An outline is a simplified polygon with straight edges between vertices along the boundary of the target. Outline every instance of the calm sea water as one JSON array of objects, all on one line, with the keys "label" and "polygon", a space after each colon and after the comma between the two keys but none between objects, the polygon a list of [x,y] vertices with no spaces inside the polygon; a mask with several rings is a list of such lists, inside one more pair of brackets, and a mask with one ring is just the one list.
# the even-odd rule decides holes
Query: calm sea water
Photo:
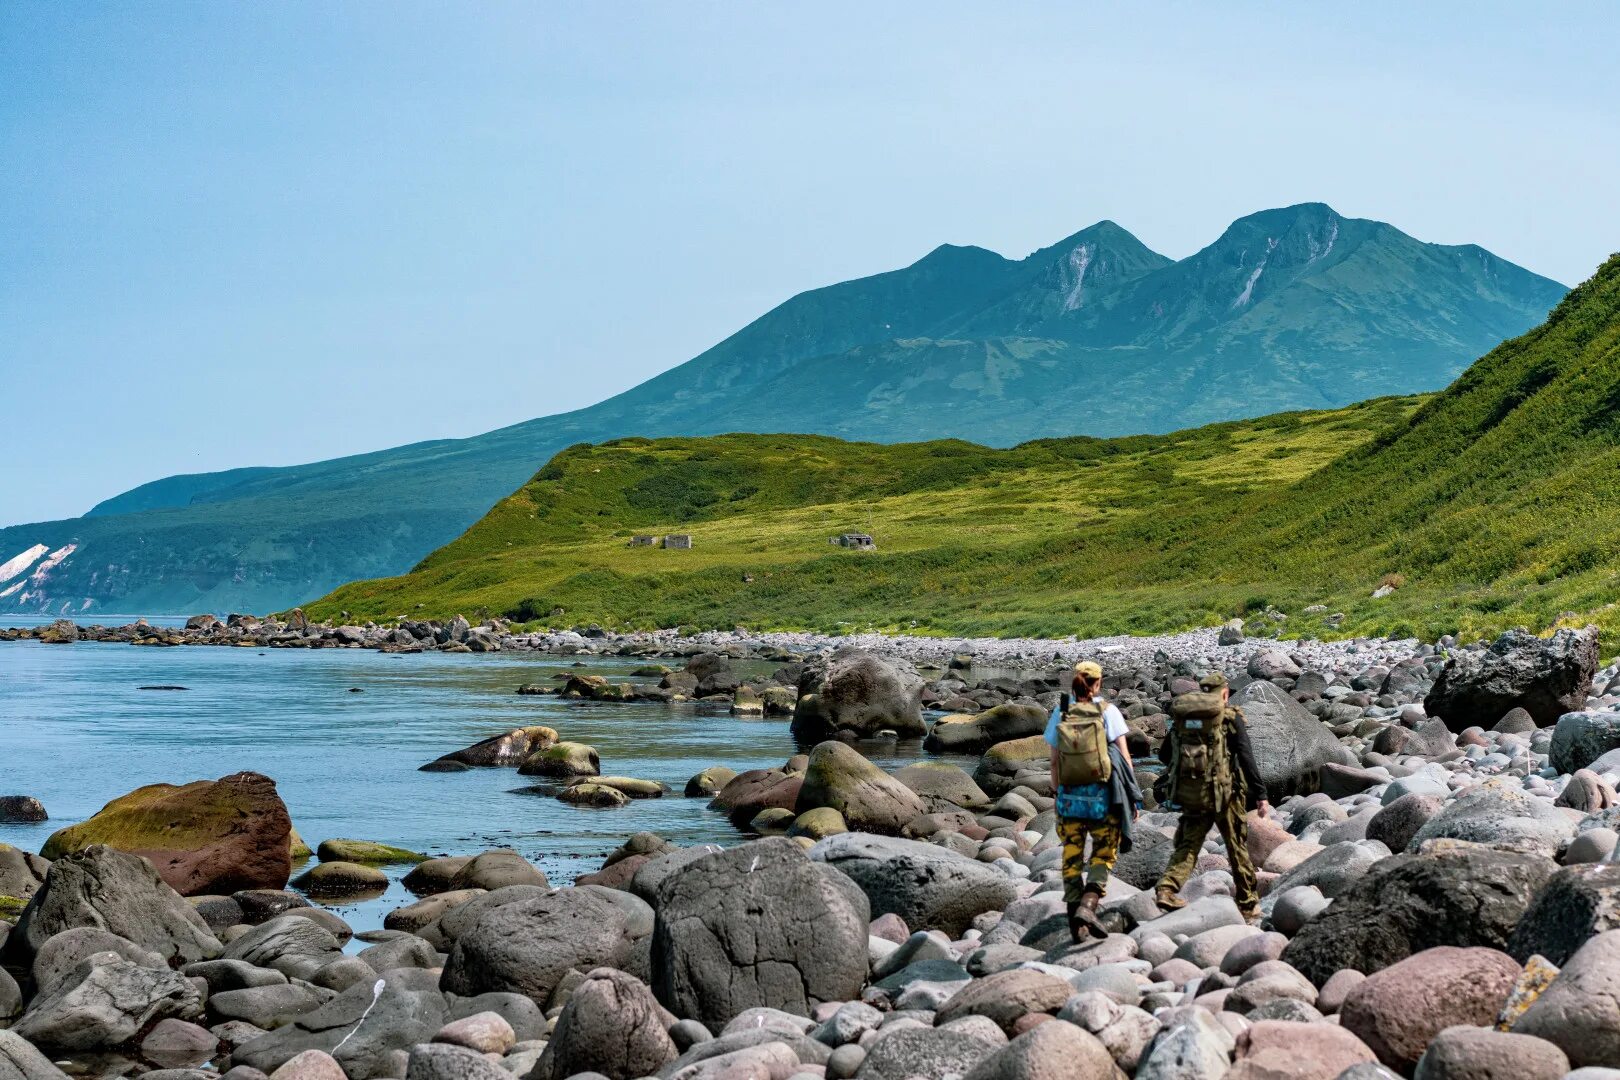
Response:
[{"label": "calm sea water", "polygon": [[[0,642],[0,794],[29,794],[41,799],[52,819],[41,825],[0,825],[0,841],[36,852],[53,830],[89,817],[109,800],[144,784],[214,778],[247,768],[273,777],[297,827],[311,846],[333,837],[377,840],[432,854],[466,854],[497,846],[517,848],[559,885],[599,867],[602,858],[634,831],[652,830],[678,843],[736,843],[742,836],[704,801],[679,796],[688,777],[715,763],[741,769],[779,765],[796,750],[785,718],[740,721],[713,707],[579,703],[513,693],[521,682],[548,683],[554,674],[575,671],[573,660],[524,654],[388,655],[359,650],[285,650],[214,647],[149,648],[115,644],[48,645]],[[532,781],[508,768],[447,774],[421,773],[417,766],[487,736],[528,724],[544,724],[599,749],[604,772],[664,781],[676,794],[615,809],[577,809],[548,796],[514,793]],[[413,899],[396,881],[408,868],[390,867],[390,890],[382,898],[333,907],[358,929],[379,927],[385,912]],[[920,742],[864,748],[888,769],[921,757]],[[623,676],[641,662],[587,659],[589,672]],[[140,691],[153,683],[185,686],[185,691]],[[0,625],[22,625],[23,619],[0,616]]]}]

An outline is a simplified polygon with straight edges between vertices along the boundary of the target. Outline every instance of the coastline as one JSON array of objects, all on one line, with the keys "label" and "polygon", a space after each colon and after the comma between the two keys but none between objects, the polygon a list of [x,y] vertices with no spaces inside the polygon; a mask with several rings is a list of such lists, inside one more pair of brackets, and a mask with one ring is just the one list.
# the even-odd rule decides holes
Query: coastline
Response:
[{"label": "coastline", "polygon": [[79,624],[66,619],[35,627],[0,627],[0,642],[30,640],[53,644],[82,642],[119,643],[148,647],[198,646],[319,649],[348,648],[403,654],[427,652],[466,653],[525,652],[584,657],[681,657],[716,651],[737,659],[791,661],[853,647],[926,668],[972,667],[1027,671],[1066,665],[1087,657],[1128,670],[1186,662],[1229,666],[1262,651],[1281,649],[1314,664],[1335,665],[1352,656],[1408,657],[1429,648],[1417,639],[1354,638],[1335,641],[1246,636],[1219,626],[1171,634],[1090,638],[966,638],[867,633],[834,636],[810,632],[702,631],[684,634],[675,630],[617,633],[600,629],[514,632],[498,621],[476,627],[465,620],[401,620],[397,625],[309,623],[296,610],[287,621],[232,615],[224,622],[212,616],[193,616],[185,626],[154,625],[143,619],[123,625]]}]

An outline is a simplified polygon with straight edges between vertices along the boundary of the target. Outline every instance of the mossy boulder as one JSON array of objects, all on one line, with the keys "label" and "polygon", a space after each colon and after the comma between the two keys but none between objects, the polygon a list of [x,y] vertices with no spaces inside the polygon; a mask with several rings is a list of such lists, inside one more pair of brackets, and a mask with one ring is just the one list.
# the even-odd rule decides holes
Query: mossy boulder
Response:
[{"label": "mossy boulder", "polygon": [[915,792],[930,806],[931,812],[939,812],[953,807],[976,808],[988,806],[991,800],[984,791],[964,769],[952,763],[936,761],[921,761],[906,766],[894,772],[894,778]]},{"label": "mossy boulder", "polygon": [[290,830],[289,843],[289,853],[291,861],[295,864],[306,860],[314,856],[314,852],[293,826]]},{"label": "mossy boulder", "polygon": [[736,772],[728,767],[716,765],[703,770],[688,780],[685,786],[684,793],[686,797],[712,797],[737,776]]},{"label": "mossy boulder", "polygon": [[12,924],[16,922],[27,905],[28,901],[22,898],[0,895],[0,922]]},{"label": "mossy boulder", "polygon": [[145,786],[111,801],[87,821],[60,830],[47,839],[40,854],[51,860],[99,844],[147,858],[167,884],[182,895],[228,894],[247,889],[284,887],[291,871],[292,824],[272,779],[257,773],[241,772],[213,781],[198,781],[185,785],[157,784]]},{"label": "mossy boulder", "polygon": [[849,830],[896,835],[909,821],[926,813],[926,806],[916,793],[872,763],[858,751],[841,742],[829,740],[818,745],[812,750],[794,809],[798,815],[823,806],[839,811]]},{"label": "mossy boulder", "polygon": [[973,781],[990,796],[997,797],[1006,793],[1021,782],[1020,773],[1044,773],[1048,778],[1043,786],[1050,788],[1050,747],[1041,734],[995,744],[983,753],[979,764],[972,776]]},{"label": "mossy boulder", "polygon": [[848,831],[847,826],[840,812],[833,807],[825,806],[811,809],[797,815],[787,832],[789,837],[806,837],[812,840],[819,840],[827,836]]},{"label": "mossy boulder", "polygon": [[583,743],[563,741],[533,754],[525,760],[519,769],[520,774],[558,777],[595,776],[600,773],[600,758],[595,748]]},{"label": "mossy boulder", "polygon": [[557,798],[561,801],[572,805],[594,807],[615,807],[627,805],[631,798],[623,792],[613,787],[591,781],[570,785],[557,794]]},{"label": "mossy boulder", "polygon": [[377,867],[342,861],[317,863],[291,882],[295,887],[315,896],[332,896],[379,892],[386,889],[388,882],[386,874]]},{"label": "mossy boulder", "polygon": [[393,864],[417,864],[428,860],[426,855],[402,848],[371,841],[344,839],[328,839],[319,845],[317,856],[321,862],[343,862],[380,865]]},{"label": "mossy boulder", "polygon": [[1006,702],[970,717],[949,716],[935,723],[924,742],[924,750],[933,753],[981,753],[997,743],[1043,733],[1048,719],[1048,711],[1037,705]]},{"label": "mossy boulder", "polygon": [[756,814],[749,823],[749,830],[764,835],[783,835],[797,819],[792,810],[777,807],[768,807]]},{"label": "mossy boulder", "polygon": [[758,692],[751,687],[745,685],[737,688],[733,696],[733,700],[729,713],[734,716],[763,717],[765,711],[763,700]]}]

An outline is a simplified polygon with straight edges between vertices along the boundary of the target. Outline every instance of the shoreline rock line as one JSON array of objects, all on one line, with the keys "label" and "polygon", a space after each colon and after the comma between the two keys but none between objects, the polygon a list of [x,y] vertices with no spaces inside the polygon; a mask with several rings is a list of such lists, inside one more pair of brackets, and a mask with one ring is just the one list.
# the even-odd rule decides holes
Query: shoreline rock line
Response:
[{"label": "shoreline rock line", "polygon": [[[965,660],[924,676],[912,658],[856,648],[771,656],[776,673],[743,679],[731,661],[766,658],[752,644],[707,642],[677,669],[648,669],[629,684],[578,673],[558,682],[565,699],[734,701],[778,688],[793,704],[774,713],[796,751],[779,766],[702,769],[683,789],[740,829],[737,844],[685,847],[650,832],[632,834],[594,870],[559,888],[515,850],[432,858],[374,841],[325,840],[301,887],[313,895],[374,880],[386,863],[411,864],[403,882],[418,898],[361,935],[284,884],[183,897],[164,871],[170,852],[125,852],[143,808],[275,785],[254,773],[130,795],[63,835],[51,861],[0,847],[0,892],[21,899],[16,925],[0,925],[0,1075],[58,1079],[56,1061],[172,1080],[527,1078],[534,1080],[908,1080],[912,1077],[1363,1080],[1498,1077],[1599,1080],[1620,1064],[1620,665],[1598,666],[1595,629],[1537,638],[1512,633],[1480,647],[1375,641],[1329,647],[1194,639],[1180,656],[1159,647],[1110,659],[1104,693],[1124,713],[1141,778],[1157,770],[1169,702],[1209,666],[1229,674],[1274,813],[1250,818],[1248,854],[1259,870],[1261,924],[1244,921],[1220,836],[1208,838],[1176,911],[1162,912],[1151,891],[1168,860],[1177,817],[1149,801],[1098,915],[1108,936],[1074,943],[1067,928],[1048,754],[1039,727],[1058,690],[1053,657],[999,675]],[[563,730],[532,726],[497,734],[427,764],[432,771],[508,767],[587,807],[676,794],[629,776]],[[862,751],[925,734],[916,762],[888,771]],[[196,814],[197,832],[231,838],[230,818]],[[287,854],[293,830],[278,825],[270,847]]]}]

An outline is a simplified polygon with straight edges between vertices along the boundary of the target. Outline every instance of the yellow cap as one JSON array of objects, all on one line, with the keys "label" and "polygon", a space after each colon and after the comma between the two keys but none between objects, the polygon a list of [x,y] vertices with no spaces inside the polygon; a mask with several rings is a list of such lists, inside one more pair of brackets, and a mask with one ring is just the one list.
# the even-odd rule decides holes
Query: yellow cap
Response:
[{"label": "yellow cap", "polygon": [[1083,660],[1076,663],[1072,669],[1074,674],[1090,680],[1102,679],[1103,673],[1100,664],[1092,660]]}]

